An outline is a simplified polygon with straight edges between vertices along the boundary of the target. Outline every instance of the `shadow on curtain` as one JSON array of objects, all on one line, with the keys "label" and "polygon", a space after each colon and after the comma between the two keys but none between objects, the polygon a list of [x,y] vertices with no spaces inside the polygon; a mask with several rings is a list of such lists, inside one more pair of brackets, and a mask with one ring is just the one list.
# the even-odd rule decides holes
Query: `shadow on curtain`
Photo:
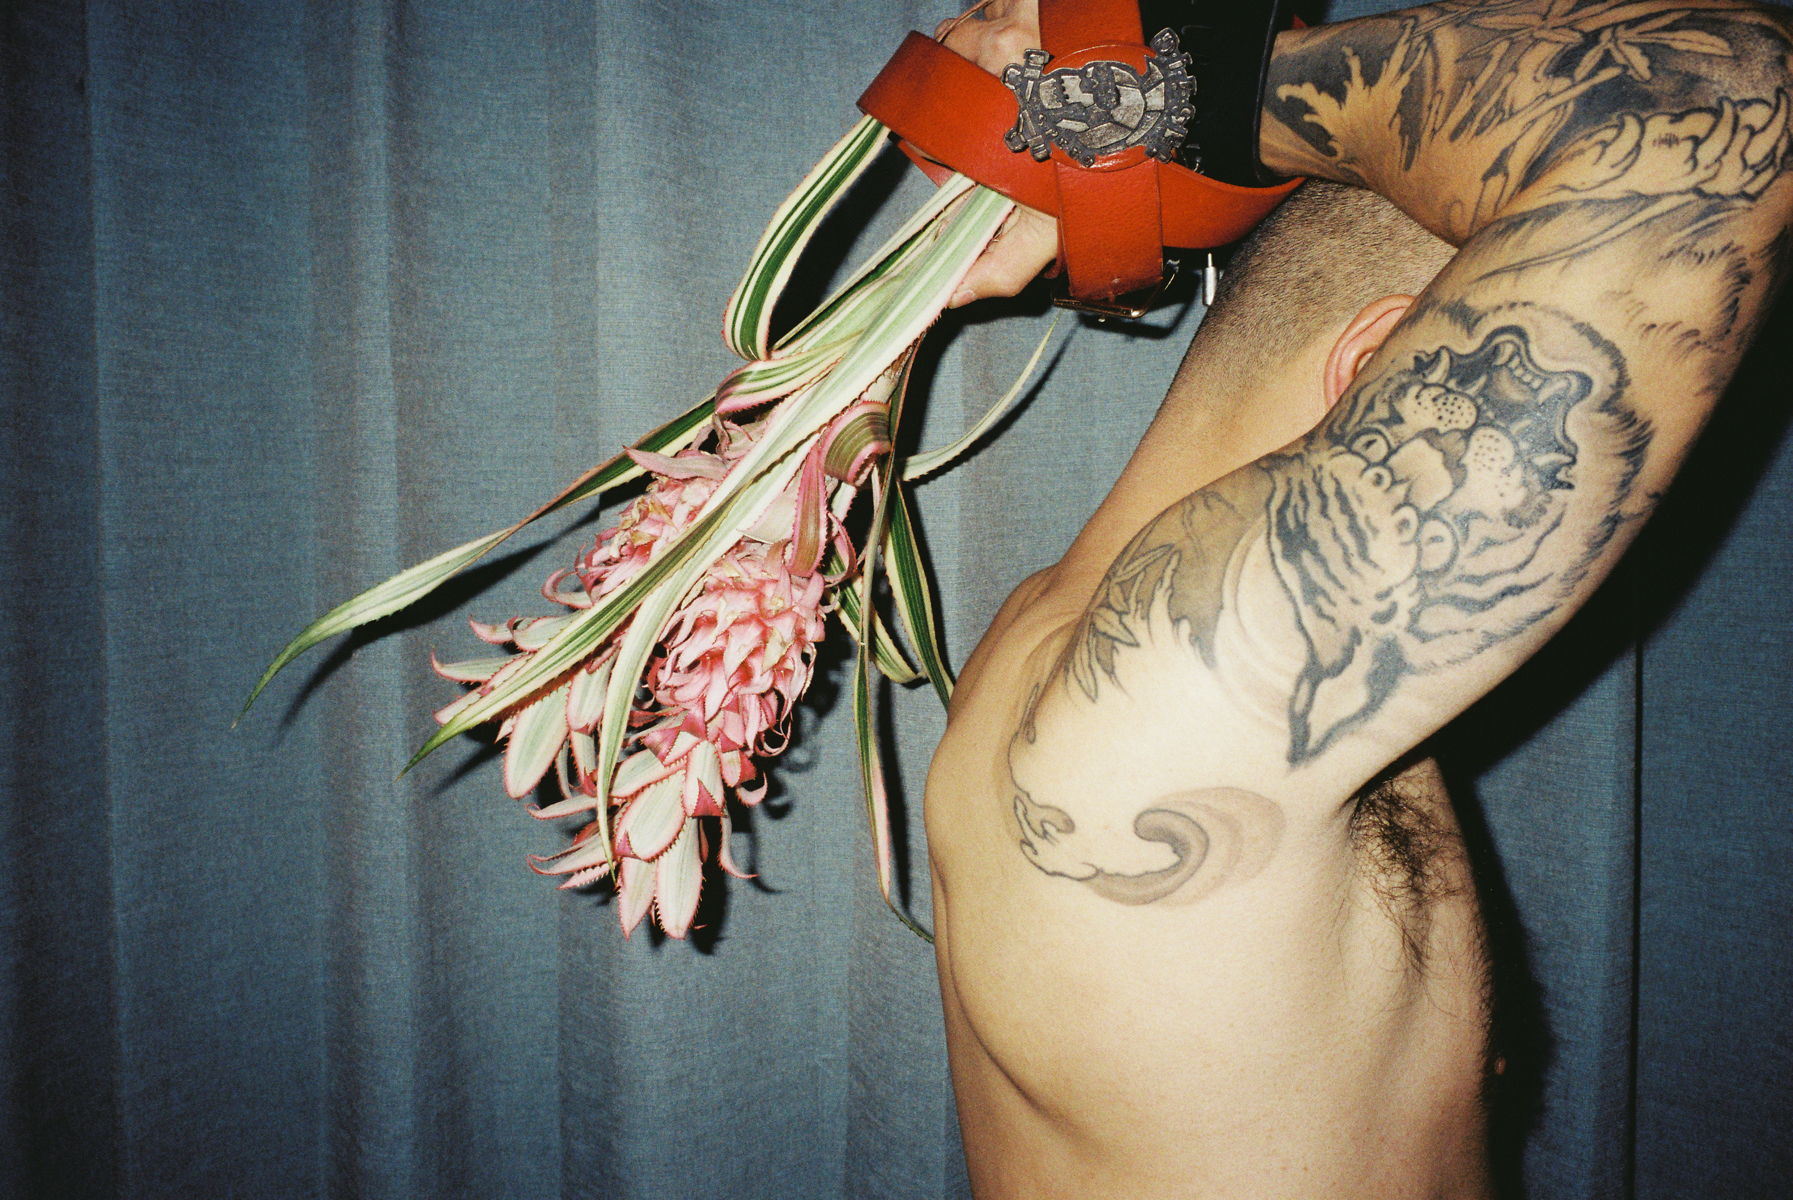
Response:
[{"label": "shadow on curtain", "polygon": [[[885,914],[874,887],[839,662],[808,704],[773,796],[736,837],[757,880],[719,889],[692,944],[618,935],[614,908],[591,893],[556,894],[522,864],[567,836],[503,801],[490,748],[470,739],[394,779],[451,689],[426,664],[474,645],[457,620],[539,611],[536,587],[594,528],[530,540],[426,613],[405,615],[289,670],[234,733],[229,724],[261,665],[307,619],[380,578],[525,513],[567,479],[706,392],[730,365],[716,333],[723,301],[775,204],[853,119],[852,100],[908,28],[931,28],[951,4],[276,0],[173,4],[17,0],[2,11],[5,239],[0,245],[6,458],[0,593],[7,629],[0,1000],[0,1194],[38,1197],[966,1197],[929,952]],[[1793,806],[1785,697],[1793,683],[1793,473],[1783,313],[1642,544],[1571,632],[1450,730],[1446,757],[1481,836],[1516,1054],[1510,1154],[1534,1198],[1776,1196],[1793,1158]],[[958,662],[1009,589],[1062,551],[1142,433],[1201,312],[1185,304],[1132,331],[1084,326],[1004,435],[919,496]],[[951,320],[928,389],[922,442],[948,439],[1007,386],[1044,327],[1037,301]],[[919,789],[942,719],[929,694],[888,696],[906,815],[908,900],[928,912]],[[893,192],[863,234],[842,223],[820,258],[850,259],[916,206],[926,184],[896,164],[867,181],[867,203]],[[1334,18],[1392,6],[1334,4]]]}]

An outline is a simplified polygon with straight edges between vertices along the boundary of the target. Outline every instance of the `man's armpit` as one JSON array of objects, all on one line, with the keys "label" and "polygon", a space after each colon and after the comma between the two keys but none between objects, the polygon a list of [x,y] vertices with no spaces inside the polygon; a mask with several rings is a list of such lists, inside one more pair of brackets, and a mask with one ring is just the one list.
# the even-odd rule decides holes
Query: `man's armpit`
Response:
[{"label": "man's armpit", "polygon": [[[1271,456],[1172,506],[1117,558],[1053,674],[1032,697],[1008,754],[1020,848],[1040,870],[1086,881],[1100,893],[1130,903],[1206,893],[1193,886],[1213,852],[1213,828],[1189,813],[1151,803],[1115,816],[1142,780],[1257,778],[1314,764],[1343,738],[1374,723],[1401,691],[1493,652],[1520,638],[1536,641],[1563,619],[1620,530],[1643,515],[1633,491],[1651,431],[1629,408],[1623,355],[1595,331],[1548,307],[1514,302],[1482,309],[1457,302],[1425,308],[1392,358],[1357,383],[1323,426],[1290,451]],[[1447,680],[1435,689],[1441,722],[1475,695]],[[1430,728],[1388,730],[1379,742],[1415,744]],[[1105,755],[1101,770],[1069,766],[1081,755]]]}]

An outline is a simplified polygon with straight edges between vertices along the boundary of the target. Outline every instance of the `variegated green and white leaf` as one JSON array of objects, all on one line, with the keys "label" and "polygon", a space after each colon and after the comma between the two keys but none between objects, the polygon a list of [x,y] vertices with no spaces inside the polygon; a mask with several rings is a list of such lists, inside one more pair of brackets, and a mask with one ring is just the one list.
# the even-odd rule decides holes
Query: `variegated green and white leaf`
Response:
[{"label": "variegated green and white leaf", "polygon": [[1056,311],[1051,322],[1019,376],[1001,399],[991,406],[972,428],[948,445],[932,451],[914,455],[905,460],[902,477],[906,481],[918,480],[952,463],[967,451],[1002,418],[1026,389],[1058,325],[1062,309]]},{"label": "variegated green and white leaf", "polygon": [[718,390],[719,411],[730,415],[754,408],[802,389],[827,374],[850,350],[853,338],[864,331],[855,329],[842,339],[812,348],[791,356],[760,361],[741,368],[729,376]]},{"label": "variegated green and white leaf", "polygon": [[724,314],[724,340],[734,352],[749,360],[767,358],[767,338],[773,309],[803,250],[830,209],[870,164],[885,144],[886,128],[868,116],[856,124],[817,165],[779,207],[756,248],[743,279],[730,300]]},{"label": "variegated green and white leaf", "polygon": [[[880,672],[896,684],[906,685],[920,680],[925,676],[911,665],[881,618],[873,612],[873,659]],[[836,589],[835,598],[842,626],[857,640],[860,634],[860,598],[856,584],[849,584]],[[838,574],[842,564],[838,556],[831,554],[825,569],[831,574]]]},{"label": "variegated green and white leaf", "polygon": [[[881,894],[890,910],[914,933],[931,943],[933,937],[904,912],[893,896],[894,870],[893,836],[870,692],[870,649],[874,643],[872,625],[875,615],[874,592],[879,553],[891,515],[893,499],[900,485],[889,471],[874,466],[872,486],[877,499],[868,535],[859,588],[860,624],[853,688],[854,714],[864,790],[871,824]],[[892,426],[899,423],[914,360],[914,346],[904,356],[890,400]]]},{"label": "variegated green and white leaf", "polygon": [[890,487],[890,519],[885,541],[888,565],[887,570],[898,615],[905,632],[919,659],[922,671],[933,685],[943,706],[950,706],[954,680],[940,642],[938,624],[931,600],[931,582],[901,483],[893,482]]},{"label": "variegated green and white leaf", "polygon": [[307,626],[279,652],[257,681],[237,718],[239,722],[276,674],[305,651],[327,639],[406,608],[479,559],[511,535],[518,528],[514,526],[478,538],[409,569],[360,594],[333,609]]},{"label": "variegated green and white leaf", "polygon": [[822,338],[832,340],[834,335],[830,327],[842,320],[841,310],[867,290],[866,285],[901,271],[931,244],[938,232],[932,228],[942,221],[954,203],[977,186],[965,176],[955,176],[937,190],[915,214],[813,313],[799,322],[779,343],[780,350],[801,345]]},{"label": "variegated green and white leaf", "polygon": [[736,490],[816,433],[864,392],[896,359],[901,348],[914,343],[938,315],[957,286],[1014,205],[1011,200],[981,188],[971,194],[946,225],[936,250],[900,281],[877,320],[877,335],[862,338],[828,376],[782,403],[768,419],[758,440],[706,502],[706,513],[728,503]]},{"label": "variegated green and white leaf", "polygon": [[908,928],[930,944],[933,937],[903,910],[895,900],[893,832],[872,703],[869,647],[872,642],[870,623],[874,610],[873,589],[882,525],[888,516],[889,489],[880,489],[880,502],[875,513],[859,582],[860,628],[852,688],[856,738],[880,892],[888,908]]},{"label": "variegated green and white leaf", "polygon": [[887,306],[889,292],[936,242],[943,230],[948,203],[937,196],[906,228],[907,236],[894,239],[838,292],[782,340],[770,358],[753,362],[732,373],[718,390],[718,409],[723,412],[740,411],[800,390],[829,371]]},{"label": "variegated green and white leaf", "polygon": [[[511,526],[465,544],[407,570],[341,604],[310,624],[282,649],[257,681],[236,720],[240,721],[274,676],[297,657],[322,641],[397,612],[418,601],[530,523],[581,500],[598,495],[645,472],[624,453],[584,473],[538,510]],[[710,396],[677,418],[646,435],[636,448],[668,454],[690,444],[704,431],[714,413],[714,396]]]}]

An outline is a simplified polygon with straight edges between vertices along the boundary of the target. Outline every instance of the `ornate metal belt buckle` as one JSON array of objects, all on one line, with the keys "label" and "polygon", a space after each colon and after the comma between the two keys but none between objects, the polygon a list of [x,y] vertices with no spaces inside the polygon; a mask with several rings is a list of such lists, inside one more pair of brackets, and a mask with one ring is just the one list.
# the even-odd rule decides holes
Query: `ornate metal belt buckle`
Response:
[{"label": "ornate metal belt buckle", "polygon": [[1170,161],[1188,135],[1196,80],[1188,73],[1189,57],[1180,52],[1175,32],[1164,28],[1151,41],[1143,73],[1128,63],[1107,59],[1077,62],[1081,55],[1065,55],[1067,65],[1045,72],[1050,57],[1044,50],[1028,49],[1023,63],[1006,66],[1001,79],[1017,96],[1019,114],[1015,125],[1003,137],[1010,151],[1029,150],[1036,160],[1046,161],[1054,144],[1084,168],[1138,146],[1159,161]]}]

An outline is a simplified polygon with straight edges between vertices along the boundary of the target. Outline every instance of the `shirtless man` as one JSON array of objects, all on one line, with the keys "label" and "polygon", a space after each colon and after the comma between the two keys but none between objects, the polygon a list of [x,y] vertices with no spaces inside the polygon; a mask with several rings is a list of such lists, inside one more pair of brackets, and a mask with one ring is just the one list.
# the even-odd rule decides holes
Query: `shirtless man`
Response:
[{"label": "shirtless man", "polygon": [[[1447,4],[1282,35],[1272,65],[1259,152],[1269,168],[1378,191],[1448,247],[1390,221],[1385,205],[1335,189],[1290,202],[1235,271],[1130,466],[1063,559],[1017,589],[965,667],[926,791],[938,957],[955,1089],[972,1181],[980,1197],[1477,1197],[1490,1195],[1484,1084],[1495,1068],[1479,917],[1447,798],[1414,748],[1543,645],[1604,577],[1662,492],[1735,366],[1777,283],[1793,191],[1785,173],[1793,115],[1787,31],[1773,11],[1732,3],[1501,0]],[[1016,290],[1051,257],[1051,224],[1034,214],[1016,223],[969,280],[967,298]],[[999,0],[947,44],[993,71],[1035,43],[1033,5]],[[1275,277],[1322,229],[1332,255],[1376,254]]]}]

